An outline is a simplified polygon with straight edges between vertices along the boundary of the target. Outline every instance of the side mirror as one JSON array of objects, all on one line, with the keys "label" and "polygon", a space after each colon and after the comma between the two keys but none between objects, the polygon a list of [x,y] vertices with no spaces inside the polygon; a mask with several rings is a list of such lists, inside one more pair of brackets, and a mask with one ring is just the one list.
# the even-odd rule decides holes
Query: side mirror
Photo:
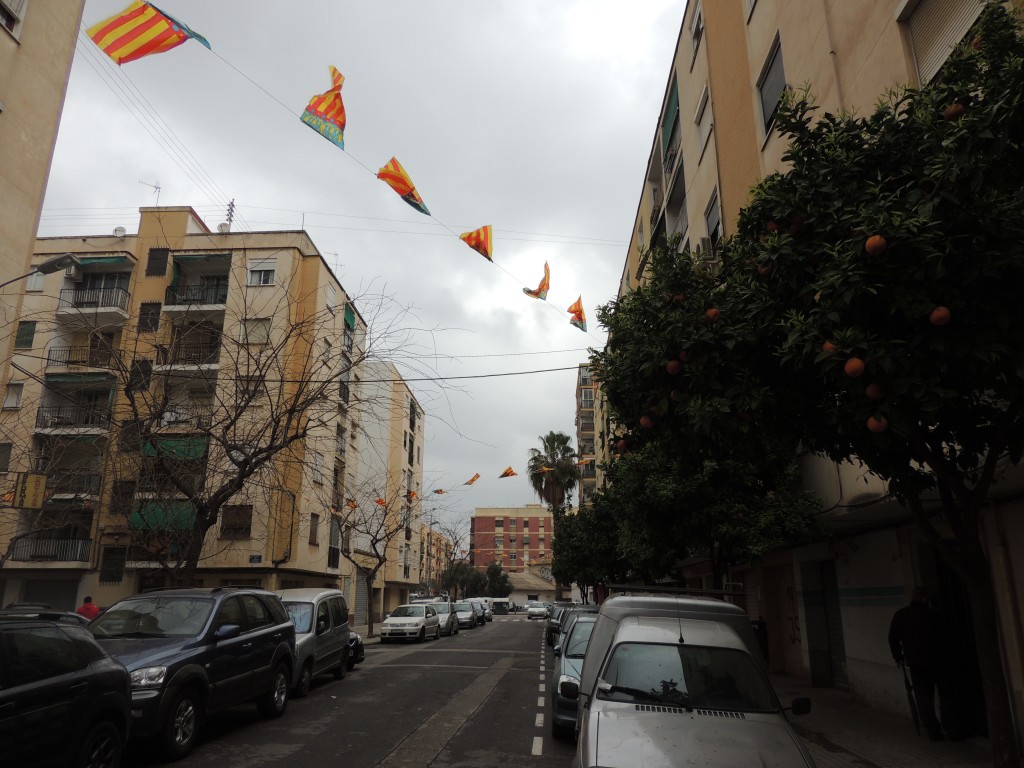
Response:
[{"label": "side mirror", "polygon": [[553,653],[556,658],[561,657],[562,653],[562,650],[560,645],[556,645],[553,649]]},{"label": "side mirror", "polygon": [[236,624],[222,624],[216,631],[214,636],[217,641],[232,639],[241,635],[241,627]]},{"label": "side mirror", "polygon": [[387,612],[384,614],[384,618],[385,620],[387,619],[391,616],[391,612]]},{"label": "side mirror", "polygon": [[579,693],[579,687],[578,683],[567,680],[559,683],[559,691],[560,695],[567,699],[573,700],[578,699]]},{"label": "side mirror", "polygon": [[792,712],[793,715],[805,715],[811,712],[811,699],[807,697],[799,697],[792,700],[791,705],[788,709]]}]

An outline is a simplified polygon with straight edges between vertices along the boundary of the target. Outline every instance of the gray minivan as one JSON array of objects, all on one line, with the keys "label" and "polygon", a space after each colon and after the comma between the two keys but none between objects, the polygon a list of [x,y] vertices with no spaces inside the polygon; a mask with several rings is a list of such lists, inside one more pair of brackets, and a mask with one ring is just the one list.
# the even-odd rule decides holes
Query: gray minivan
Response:
[{"label": "gray minivan", "polygon": [[293,695],[298,698],[307,695],[314,676],[332,671],[335,679],[344,679],[348,668],[349,639],[350,633],[348,606],[343,593],[336,589],[322,588],[283,589],[276,593],[281,599],[295,626],[296,640],[296,658],[293,685]]}]

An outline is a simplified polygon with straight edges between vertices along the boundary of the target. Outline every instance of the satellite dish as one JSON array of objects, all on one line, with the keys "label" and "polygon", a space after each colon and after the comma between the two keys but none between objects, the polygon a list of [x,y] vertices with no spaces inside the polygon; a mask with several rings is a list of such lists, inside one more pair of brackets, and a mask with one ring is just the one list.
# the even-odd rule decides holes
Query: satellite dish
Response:
[{"label": "satellite dish", "polygon": [[117,226],[113,231],[114,236],[120,238],[124,238],[126,235],[126,229],[121,226]]},{"label": "satellite dish", "polygon": [[217,225],[217,231],[222,234],[230,233],[230,223],[226,222],[223,222]]}]

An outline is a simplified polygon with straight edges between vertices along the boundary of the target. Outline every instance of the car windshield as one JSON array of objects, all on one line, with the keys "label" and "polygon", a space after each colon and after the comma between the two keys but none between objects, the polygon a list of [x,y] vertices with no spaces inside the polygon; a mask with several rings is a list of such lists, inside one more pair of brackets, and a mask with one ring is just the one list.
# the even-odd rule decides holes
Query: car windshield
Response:
[{"label": "car windshield", "polygon": [[181,637],[198,635],[206,625],[213,608],[213,599],[205,598],[164,596],[160,597],[145,597],[119,602],[98,617],[89,627],[94,635],[101,638],[122,637]]},{"label": "car windshield", "polygon": [[568,638],[564,645],[563,651],[566,658],[583,658],[585,654],[593,628],[595,623],[595,619],[588,617],[581,617],[575,621],[569,633]]},{"label": "car windshield", "polygon": [[637,643],[621,643],[615,647],[601,677],[599,697],[619,701],[653,701],[676,706],[748,712],[776,711],[778,707],[774,695],[749,654],[737,649],[714,647]]},{"label": "car windshield", "polygon": [[396,607],[391,614],[391,618],[412,617],[425,617],[425,610],[424,606],[408,605],[404,605]]},{"label": "car windshield", "polygon": [[300,602],[284,602],[290,618],[295,627],[296,634],[306,634],[310,632],[312,627],[313,607],[312,603]]},{"label": "car windshield", "polygon": [[472,605],[466,602],[461,602],[454,605],[454,610],[457,612],[473,612],[473,608]]},{"label": "car windshield", "polygon": [[449,604],[445,603],[441,604],[434,604],[432,606],[439,615],[446,615],[450,612],[451,608]]}]

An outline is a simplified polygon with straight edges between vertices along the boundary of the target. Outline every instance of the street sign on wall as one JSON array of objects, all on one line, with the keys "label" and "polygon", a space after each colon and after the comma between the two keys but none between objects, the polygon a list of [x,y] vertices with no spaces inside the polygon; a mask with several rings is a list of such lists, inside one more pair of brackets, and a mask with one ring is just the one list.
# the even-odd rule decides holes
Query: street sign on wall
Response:
[{"label": "street sign on wall", "polygon": [[35,509],[41,509],[45,500],[46,490],[46,475],[35,473],[19,473],[15,484],[13,501],[12,506],[16,508]]}]

